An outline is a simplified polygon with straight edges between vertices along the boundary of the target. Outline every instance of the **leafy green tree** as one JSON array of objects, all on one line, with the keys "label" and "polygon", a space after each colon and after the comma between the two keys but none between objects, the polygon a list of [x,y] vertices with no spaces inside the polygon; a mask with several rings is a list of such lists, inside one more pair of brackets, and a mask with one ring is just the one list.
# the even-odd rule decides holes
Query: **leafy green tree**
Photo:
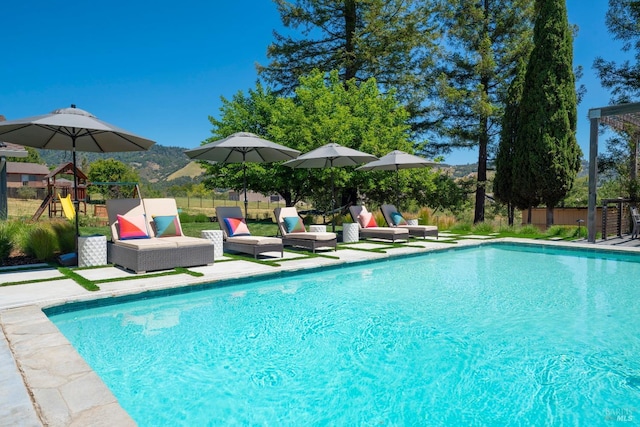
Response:
[{"label": "leafy green tree", "polygon": [[478,148],[478,165],[474,223],[484,221],[488,156],[497,139],[507,90],[520,58],[526,57],[530,49],[533,6],[532,0],[442,0],[439,9],[439,19],[445,33],[447,50],[441,63],[442,71],[439,78],[438,90],[442,105],[441,140],[430,145],[444,153],[454,148]]},{"label": "leafy green tree", "polygon": [[[222,98],[222,105],[220,109],[220,120],[210,115],[209,119],[213,126],[212,136],[204,142],[212,142],[237,132],[250,132],[261,136],[269,140],[294,148],[298,148],[297,141],[287,141],[278,139],[270,130],[274,123],[274,117],[278,96],[258,82],[256,88],[248,90],[247,95],[240,91],[230,99]],[[296,170],[285,167],[281,168],[274,164],[264,164],[246,163],[247,189],[264,194],[280,194],[288,207],[293,205],[309,194],[310,188],[321,183],[310,181],[306,171]],[[243,190],[243,176],[242,166],[238,164],[211,164],[207,162],[201,162],[206,171],[204,182],[207,188],[212,189],[224,188],[239,191]]]},{"label": "leafy green tree", "polygon": [[440,211],[449,210],[456,212],[460,210],[466,204],[468,195],[463,185],[459,185],[448,175],[444,173],[434,173],[423,168],[418,175],[412,170],[409,176],[411,178],[409,196],[410,200],[415,200],[418,206],[427,206],[433,208],[435,212]]},{"label": "leafy green tree", "polygon": [[139,182],[139,176],[130,166],[120,161],[113,159],[102,159],[92,162],[87,175],[89,182],[104,183],[111,183],[108,185],[98,185],[90,186],[90,191],[99,193],[108,198],[120,198],[133,197],[135,188],[133,185],[119,185],[116,183],[135,183]]},{"label": "leafy green tree", "polygon": [[299,0],[293,1],[275,0],[284,26],[292,31],[286,35],[274,31],[275,40],[269,47],[266,53],[271,62],[266,66],[258,66],[259,74],[283,94],[289,94],[298,86],[300,78],[309,75],[315,68],[324,72],[339,70],[340,80],[346,82],[353,79],[359,83],[375,78],[381,90],[397,89],[397,97],[405,106],[415,120],[415,128],[422,131],[428,124],[426,118],[429,106],[427,99],[434,80],[429,78],[438,44],[439,33],[432,19],[431,1],[419,0]]},{"label": "leafy green tree", "polygon": [[[395,149],[410,151],[408,115],[391,93],[384,94],[379,91],[377,83],[373,78],[358,85],[354,80],[344,83],[337,72],[326,74],[316,70],[306,77],[302,77],[293,97],[279,97],[259,86],[246,95],[239,93],[231,100],[223,99],[220,119],[209,118],[214,126],[212,139],[216,139],[238,131],[252,131],[272,141],[299,150],[304,153],[331,142],[381,156]],[[247,164],[247,187],[251,190],[265,194],[281,194],[288,206],[304,200],[313,202],[317,207],[328,208],[331,200],[329,186],[331,171],[322,169],[294,169],[275,163],[263,164]],[[371,174],[350,168],[334,168],[333,173],[340,206],[356,202],[358,190],[365,192],[379,185],[388,185],[374,180]],[[207,171],[206,183],[209,188],[242,188],[242,173],[239,165],[204,164]],[[387,174],[386,181],[392,182],[393,177]]]},{"label": "leafy green tree", "polygon": [[623,196],[628,197],[635,201],[640,200],[640,181],[638,178],[638,158],[637,160],[639,134],[637,129],[633,126],[628,126],[627,128],[616,132],[612,137],[608,138],[606,145],[606,153],[599,157],[598,162],[599,175],[601,180],[612,180],[618,182],[620,191],[615,197]]},{"label": "leafy green tree", "polygon": [[[279,98],[274,119],[275,125],[271,127],[272,134],[280,141],[286,141],[285,145],[297,144],[296,148],[305,153],[328,143],[332,142],[380,157],[395,149],[410,151],[412,147],[408,139],[409,133],[408,114],[395,98],[393,92],[382,94],[374,78],[358,84],[354,79],[345,83],[341,81],[338,72],[331,72],[328,76],[316,69],[310,76],[302,78],[293,98]],[[332,170],[308,170],[305,175],[313,181],[322,183],[309,188],[312,198],[317,201],[324,201],[325,206],[329,206],[328,202],[331,198],[328,184],[333,173],[339,206],[357,202],[358,190],[365,193],[371,188],[382,183],[373,181],[370,174],[356,171],[352,168],[335,168]],[[394,177],[388,176],[390,182]]]},{"label": "leafy green tree", "polygon": [[609,30],[613,34],[615,39],[623,41],[623,51],[634,52],[634,62],[627,60],[619,64],[614,61],[608,61],[599,56],[594,62],[594,67],[597,71],[602,83],[605,88],[611,89],[614,96],[614,103],[629,102],[640,95],[640,0],[609,0],[609,7],[606,18],[606,24]]},{"label": "leafy green tree", "polygon": [[553,209],[566,195],[571,188],[580,168],[581,151],[575,137],[577,118],[577,102],[574,76],[572,66],[573,54],[571,29],[568,24],[565,0],[536,0],[537,15],[534,30],[534,46],[528,63],[519,111],[517,134],[515,139],[513,171],[513,187],[523,200],[535,194],[547,207],[546,226],[553,225]]}]

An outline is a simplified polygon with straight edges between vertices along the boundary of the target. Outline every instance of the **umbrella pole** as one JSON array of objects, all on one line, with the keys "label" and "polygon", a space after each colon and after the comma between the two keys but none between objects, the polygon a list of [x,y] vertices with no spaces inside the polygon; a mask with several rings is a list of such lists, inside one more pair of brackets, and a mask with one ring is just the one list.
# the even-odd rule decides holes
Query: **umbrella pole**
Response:
[{"label": "umbrella pole", "polygon": [[335,232],[335,201],[334,180],[334,175],[332,163],[332,159],[331,162],[331,195],[332,215],[332,232],[336,233]]},{"label": "umbrella pole", "polygon": [[78,185],[77,168],[76,157],[76,140],[75,136],[72,136],[72,153],[73,163],[74,185],[74,197],[75,219],[75,248],[77,253],[78,248],[79,226],[79,214]]},{"label": "umbrella pole", "polygon": [[248,221],[248,205],[247,195],[246,174],[246,164],[244,160],[244,152],[243,155],[243,176],[244,196],[245,217]]},{"label": "umbrella pole", "polygon": [[399,209],[400,209],[399,204],[399,173],[397,165],[396,168],[396,208]]}]

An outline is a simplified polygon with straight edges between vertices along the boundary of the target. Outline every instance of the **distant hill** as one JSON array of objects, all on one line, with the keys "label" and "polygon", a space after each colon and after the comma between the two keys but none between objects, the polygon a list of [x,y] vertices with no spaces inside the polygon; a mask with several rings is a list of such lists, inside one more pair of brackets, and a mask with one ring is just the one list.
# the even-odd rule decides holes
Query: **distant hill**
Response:
[{"label": "distant hill", "polygon": [[165,179],[168,181],[173,181],[183,177],[187,177],[192,179],[197,178],[204,174],[205,170],[196,162],[191,162],[187,164],[187,165],[171,174]]},{"label": "distant hill", "polygon": [[[154,144],[149,151],[114,153],[95,153],[77,152],[77,162],[81,169],[83,163],[90,163],[96,160],[112,158],[133,166],[143,180],[152,183],[170,183],[170,185],[179,185],[183,182],[192,181],[200,181],[203,171],[197,163],[192,161],[184,154],[185,148],[179,147],[171,147]],[[72,160],[70,151],[50,150],[39,150],[40,155],[50,168]],[[452,165],[440,164],[440,168],[448,170],[455,179],[471,175],[477,173],[477,163],[461,165]],[[582,169],[578,176],[585,176],[588,171],[588,162],[582,160]],[[494,165],[489,165],[490,172]]]},{"label": "distant hill", "polygon": [[[107,159],[112,158],[132,166],[138,173],[143,180],[153,183],[163,181],[167,181],[171,175],[184,168],[192,161],[184,154],[185,148],[179,147],[170,147],[154,144],[149,151],[132,152],[110,153],[100,153],[76,152],[78,167],[81,169],[83,164],[90,163],[99,159]],[[55,150],[39,150],[41,158],[46,162],[49,168],[72,160],[72,153],[69,151]]]}]

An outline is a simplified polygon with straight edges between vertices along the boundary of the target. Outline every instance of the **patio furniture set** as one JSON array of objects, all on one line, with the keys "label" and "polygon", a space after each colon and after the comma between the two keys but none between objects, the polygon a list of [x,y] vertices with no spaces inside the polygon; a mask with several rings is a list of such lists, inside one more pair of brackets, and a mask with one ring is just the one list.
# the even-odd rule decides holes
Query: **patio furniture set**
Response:
[{"label": "patio furniture set", "polygon": [[[337,249],[337,233],[324,231],[325,227],[311,227],[307,230],[295,207],[275,208],[274,213],[278,227],[278,237],[254,236],[250,231],[239,207],[216,207],[216,215],[221,230],[214,233],[203,231],[203,238],[191,237],[183,235],[177,207],[174,198],[133,198],[108,200],[106,206],[113,239],[107,243],[107,262],[137,273],[181,267],[189,267],[213,264],[215,257],[221,255],[214,242],[220,232],[224,252],[237,252],[249,254],[256,258],[261,254],[278,252],[284,257],[284,246],[301,248],[315,252],[320,249]],[[368,212],[364,206],[350,206],[350,214],[358,228],[356,236],[367,239],[380,239],[393,242],[408,241],[410,236],[417,237],[437,236],[437,227],[420,225],[409,226],[393,205],[384,205],[382,211],[388,226],[378,226],[372,213]]]}]

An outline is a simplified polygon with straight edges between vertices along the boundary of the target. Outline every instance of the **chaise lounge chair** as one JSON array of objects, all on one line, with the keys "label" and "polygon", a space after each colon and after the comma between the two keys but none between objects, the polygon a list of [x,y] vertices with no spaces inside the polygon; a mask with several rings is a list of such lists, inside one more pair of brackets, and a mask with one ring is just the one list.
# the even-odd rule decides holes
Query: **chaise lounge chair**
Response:
[{"label": "chaise lounge chair", "polygon": [[232,251],[252,254],[256,259],[258,254],[269,252],[280,252],[281,259],[283,256],[283,243],[281,239],[272,237],[260,236],[252,236],[248,229],[240,207],[216,207],[216,214],[220,227],[223,232],[224,241],[223,245],[224,251]]},{"label": "chaise lounge chair", "polygon": [[395,243],[398,240],[409,240],[409,230],[396,227],[380,227],[378,226],[372,213],[368,212],[366,208],[363,206],[354,205],[349,208],[349,210],[354,222],[359,223],[359,234],[362,238],[390,240]]},{"label": "chaise lounge chair", "polygon": [[409,225],[399,212],[394,205],[386,204],[381,206],[382,213],[388,226],[402,228],[409,230],[409,236],[426,238],[428,236],[434,236],[438,239],[438,230],[437,226],[427,225]]},{"label": "chaise lounge chair", "polygon": [[337,251],[337,234],[330,232],[308,232],[305,228],[302,219],[299,215],[295,207],[275,208],[274,213],[282,237],[282,241],[285,246],[292,246],[310,249],[314,252],[320,248],[332,248]]},{"label": "chaise lounge chair", "polygon": [[214,264],[214,247],[212,242],[206,239],[184,236],[182,232],[175,199],[145,199],[133,198],[108,200],[106,204],[112,236],[112,241],[107,244],[107,256],[108,262],[138,273],[149,271]]}]

